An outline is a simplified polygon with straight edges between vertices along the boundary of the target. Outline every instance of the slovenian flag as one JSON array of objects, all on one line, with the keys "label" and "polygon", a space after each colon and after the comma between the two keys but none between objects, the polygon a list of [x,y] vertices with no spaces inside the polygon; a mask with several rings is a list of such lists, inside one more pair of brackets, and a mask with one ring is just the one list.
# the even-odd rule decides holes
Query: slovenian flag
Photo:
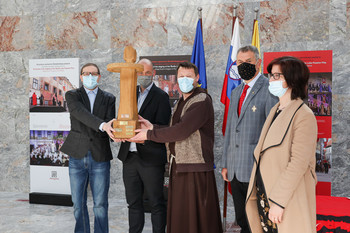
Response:
[{"label": "slovenian flag", "polygon": [[221,95],[221,102],[225,105],[225,109],[223,122],[222,129],[223,135],[225,135],[226,124],[228,111],[230,102],[231,91],[241,83],[241,79],[238,73],[236,58],[237,52],[241,45],[240,43],[239,26],[239,21],[237,17],[234,17],[233,27],[233,31],[229,54],[227,64],[225,75],[224,82]]},{"label": "slovenian flag", "polygon": [[194,64],[198,67],[199,75],[199,80],[198,82],[201,88],[207,89],[206,69],[205,60],[204,49],[202,31],[201,23],[201,19],[199,19],[197,25],[195,38],[193,48],[192,54],[191,61]]}]

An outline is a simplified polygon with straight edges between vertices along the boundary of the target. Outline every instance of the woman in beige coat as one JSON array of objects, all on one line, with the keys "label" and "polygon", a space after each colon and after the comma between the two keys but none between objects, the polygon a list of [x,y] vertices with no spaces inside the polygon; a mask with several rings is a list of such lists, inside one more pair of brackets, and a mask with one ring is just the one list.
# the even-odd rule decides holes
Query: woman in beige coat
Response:
[{"label": "woman in beige coat", "polygon": [[248,191],[246,205],[247,216],[250,228],[253,233],[269,232],[274,233],[316,233],[316,212],[315,189],[316,182],[315,167],[315,153],[317,137],[317,124],[313,113],[302,100],[306,97],[309,74],[309,70],[304,62],[294,57],[281,57],[274,60],[267,66],[270,84],[269,89],[271,93],[279,97],[279,101],[271,111],[263,127],[260,138],[254,153],[255,163],[251,175]]}]

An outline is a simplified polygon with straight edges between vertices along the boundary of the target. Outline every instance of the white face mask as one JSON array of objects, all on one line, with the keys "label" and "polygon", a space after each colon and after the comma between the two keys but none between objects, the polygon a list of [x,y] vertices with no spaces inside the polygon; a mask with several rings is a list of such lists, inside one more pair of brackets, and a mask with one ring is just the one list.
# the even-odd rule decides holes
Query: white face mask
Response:
[{"label": "white face mask", "polygon": [[178,81],[179,87],[181,91],[181,92],[186,93],[187,93],[191,92],[194,87],[193,85],[194,81],[194,79],[189,77],[180,77],[182,78],[178,78]]},{"label": "white face mask", "polygon": [[92,76],[91,74],[88,76],[83,76],[83,84],[86,88],[91,90],[95,88],[98,84],[97,79],[98,81],[98,76]]},{"label": "white face mask", "polygon": [[271,81],[270,83],[269,81],[269,86],[268,88],[271,94],[278,97],[282,97],[286,92],[288,88],[287,86],[287,88],[283,88],[283,82],[285,81]]}]

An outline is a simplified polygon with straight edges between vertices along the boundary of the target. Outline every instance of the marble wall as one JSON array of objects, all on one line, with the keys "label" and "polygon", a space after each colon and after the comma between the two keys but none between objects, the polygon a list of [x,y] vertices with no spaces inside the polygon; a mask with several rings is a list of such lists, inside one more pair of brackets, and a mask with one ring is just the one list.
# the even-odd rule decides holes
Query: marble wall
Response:
[{"label": "marble wall", "polygon": [[[224,106],[219,102],[231,37],[233,0],[74,0],[70,1],[56,0],[24,0],[16,1],[0,0],[0,160],[0,191],[12,191],[29,192],[29,128],[28,95],[29,90],[28,63],[29,59],[55,58],[80,58],[80,64],[93,61],[101,67],[102,77],[102,88],[119,96],[117,75],[108,73],[106,65],[113,62],[122,62],[123,49],[127,45],[134,45],[139,56],[152,55],[178,55],[191,54],[197,19],[197,6],[203,7],[203,31],[208,80],[208,90],[214,101],[216,123],[215,150],[216,162],[220,159],[223,143],[221,128]],[[350,38],[350,0],[294,0],[248,1],[237,1],[242,44],[250,44],[255,7],[259,8],[259,17],[261,48],[262,52],[313,50],[333,50],[333,160],[332,195],[349,196],[350,190],[349,180],[350,172],[349,112],[350,100],[349,68],[350,48],[348,42]],[[115,158],[112,165],[111,195],[124,197],[124,189],[121,177],[121,163]],[[222,199],[223,183],[217,171],[219,192]],[[115,143],[113,150],[116,157],[119,145]]]}]

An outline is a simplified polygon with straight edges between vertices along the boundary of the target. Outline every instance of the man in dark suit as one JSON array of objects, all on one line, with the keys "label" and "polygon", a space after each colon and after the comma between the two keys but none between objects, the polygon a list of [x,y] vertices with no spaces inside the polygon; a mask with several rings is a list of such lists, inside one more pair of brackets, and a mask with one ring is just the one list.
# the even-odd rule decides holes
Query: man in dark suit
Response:
[{"label": "man in dark suit", "polygon": [[[118,157],[123,163],[123,179],[125,187],[127,200],[129,211],[129,233],[141,233],[144,226],[144,215],[143,198],[144,190],[147,195],[151,206],[151,217],[153,233],[164,233],[166,224],[166,208],[163,191],[164,179],[164,174],[166,159],[166,149],[164,143],[157,143],[150,141],[145,141],[143,144],[139,143],[122,142],[119,152]],[[138,99],[138,109],[139,115],[148,120],[153,124],[162,125],[168,125],[171,114],[171,110],[168,95],[153,83],[153,77],[155,73],[152,62],[147,59],[141,59],[138,63],[144,65],[144,71],[138,74],[138,81],[139,85],[137,93]]]},{"label": "man in dark suit", "polygon": [[71,126],[71,130],[66,140],[60,150],[69,155],[69,171],[72,200],[74,204],[74,214],[76,221],[75,228],[75,232],[90,232],[89,218],[87,206],[87,188],[89,181],[91,189],[94,205],[93,209],[95,217],[94,222],[95,232],[104,233],[108,232],[108,193],[110,182],[110,161],[112,158],[112,154],[110,146],[110,140],[108,136],[113,137],[111,123],[115,115],[115,97],[111,94],[101,90],[98,86],[101,76],[98,66],[92,63],[87,63],[81,69],[81,73],[80,78],[83,84],[81,88],[69,91],[65,94],[70,114]]}]

